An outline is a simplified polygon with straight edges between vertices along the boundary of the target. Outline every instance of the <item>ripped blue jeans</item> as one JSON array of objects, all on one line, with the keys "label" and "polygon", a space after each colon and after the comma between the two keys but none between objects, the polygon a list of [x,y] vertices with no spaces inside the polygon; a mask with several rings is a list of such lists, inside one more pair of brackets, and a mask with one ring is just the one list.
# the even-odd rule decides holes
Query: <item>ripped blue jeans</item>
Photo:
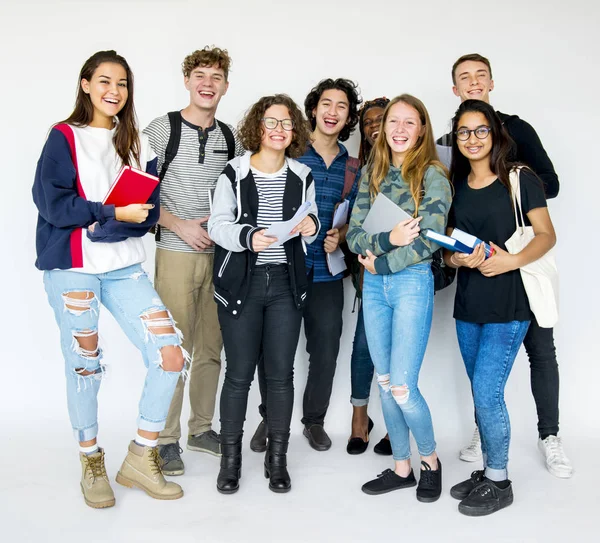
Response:
[{"label": "ripped blue jeans", "polygon": [[430,456],[435,450],[436,446],[430,410],[418,387],[418,380],[431,328],[433,308],[433,277],[429,263],[419,263],[408,267],[401,271],[390,275],[379,275],[365,272],[363,288],[363,310],[368,346],[377,374],[383,413],[393,452],[393,458],[398,461],[410,459],[410,450],[409,431],[413,434],[421,456]]},{"label": "ripped blue jeans", "polygon": [[[139,407],[138,428],[151,432],[160,432],[164,427],[172,397],[181,372],[163,370],[163,348],[169,346],[179,346],[183,357],[188,357],[181,345],[181,335],[141,266],[137,264],[122,269],[96,275],[60,270],[44,271],[44,285],[60,331],[62,352],[64,356],[69,417],[77,441],[86,441],[96,438],[98,431],[97,413],[98,409],[97,396],[104,371],[102,347],[98,342],[98,325],[100,304],[104,305],[111,313],[130,340],[141,352],[147,372]],[[81,343],[90,348],[90,341],[86,338],[94,338],[95,348],[86,350]]]}]

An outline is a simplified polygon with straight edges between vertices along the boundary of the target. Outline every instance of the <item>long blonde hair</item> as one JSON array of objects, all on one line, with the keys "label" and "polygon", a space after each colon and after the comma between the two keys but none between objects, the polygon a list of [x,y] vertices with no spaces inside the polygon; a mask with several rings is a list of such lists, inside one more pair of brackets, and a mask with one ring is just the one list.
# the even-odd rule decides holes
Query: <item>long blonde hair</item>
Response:
[{"label": "long blonde hair", "polygon": [[427,110],[422,102],[414,96],[407,94],[403,94],[392,99],[386,108],[382,119],[381,132],[374,145],[367,164],[367,170],[369,177],[369,189],[372,201],[380,191],[380,185],[388,174],[391,162],[391,150],[385,134],[385,126],[391,107],[398,103],[402,102],[415,109],[425,130],[424,135],[419,137],[414,147],[408,151],[402,165],[402,175],[408,185],[415,204],[414,216],[418,216],[418,211],[422,198],[422,190],[425,173],[429,166],[434,166],[448,178],[448,172],[445,166],[439,161],[431,124]]}]

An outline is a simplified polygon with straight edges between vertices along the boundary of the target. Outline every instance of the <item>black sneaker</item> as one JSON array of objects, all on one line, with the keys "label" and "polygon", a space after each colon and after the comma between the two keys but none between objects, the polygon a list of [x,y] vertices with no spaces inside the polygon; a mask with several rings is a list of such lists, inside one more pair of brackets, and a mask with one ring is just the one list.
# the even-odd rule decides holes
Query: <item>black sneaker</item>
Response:
[{"label": "black sneaker", "polygon": [[465,499],[477,485],[481,483],[484,479],[484,470],[477,470],[472,472],[471,476],[469,479],[455,485],[451,488],[450,493],[452,497],[456,499],[461,500]]},{"label": "black sneaker", "polygon": [[393,454],[390,440],[384,437],[376,444],[373,450],[377,454],[381,455],[390,456]]},{"label": "black sneaker", "polygon": [[474,488],[469,495],[460,502],[458,508],[459,512],[467,516],[477,517],[491,514],[512,504],[514,499],[511,482],[508,480],[508,486],[504,489],[500,488],[490,480],[486,479]]},{"label": "black sneaker", "polygon": [[420,478],[416,492],[417,500],[421,502],[429,503],[437,501],[441,495],[442,487],[442,465],[438,457],[438,469],[433,471],[427,462],[423,461],[421,463],[425,469],[420,470]]},{"label": "black sneaker", "polygon": [[404,488],[414,487],[417,483],[412,469],[407,477],[402,477],[398,475],[391,469],[387,469],[376,477],[378,478],[364,484],[362,487],[362,491],[370,495],[375,495],[382,494]]},{"label": "black sneaker", "polygon": [[162,463],[162,471],[164,475],[175,476],[184,474],[184,464],[180,456],[183,451],[179,445],[179,442],[162,445],[159,445],[158,450]]}]

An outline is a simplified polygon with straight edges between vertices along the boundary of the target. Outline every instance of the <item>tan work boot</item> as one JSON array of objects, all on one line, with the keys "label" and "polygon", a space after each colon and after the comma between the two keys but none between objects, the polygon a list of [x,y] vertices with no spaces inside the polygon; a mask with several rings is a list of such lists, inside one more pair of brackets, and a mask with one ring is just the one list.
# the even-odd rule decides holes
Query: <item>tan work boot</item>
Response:
[{"label": "tan work boot", "polygon": [[163,475],[161,467],[161,461],[157,447],[151,447],[141,446],[131,440],[127,455],[116,477],[117,483],[130,488],[134,486],[142,490],[155,499],[168,500],[180,499],[183,495],[183,490],[178,484],[166,481]]},{"label": "tan work boot", "polygon": [[80,452],[80,460],[82,467],[82,477],[80,485],[86,504],[93,508],[105,508],[115,506],[115,498],[106,473],[104,461],[104,450],[100,448],[96,453],[89,455]]}]

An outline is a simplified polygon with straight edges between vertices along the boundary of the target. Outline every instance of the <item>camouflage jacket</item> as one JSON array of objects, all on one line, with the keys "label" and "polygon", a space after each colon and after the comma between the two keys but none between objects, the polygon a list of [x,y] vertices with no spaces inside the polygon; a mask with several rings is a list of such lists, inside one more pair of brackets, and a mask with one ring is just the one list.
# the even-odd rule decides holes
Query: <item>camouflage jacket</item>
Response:
[{"label": "camouflage jacket", "polygon": [[[369,176],[364,167],[357,197],[353,208],[346,240],[350,250],[358,254],[366,255],[367,248],[376,256],[375,269],[378,274],[390,274],[398,272],[411,265],[432,260],[432,254],[440,247],[423,236],[423,232],[428,229],[444,234],[451,202],[451,191],[449,182],[437,168],[430,166],[426,171],[423,186],[423,196],[417,215],[423,217],[420,223],[421,235],[407,246],[397,247],[390,242],[390,232],[368,235],[361,227],[371,207],[371,198],[369,192]],[[401,169],[390,166],[390,170],[380,186],[380,191],[412,216],[415,210],[415,205],[408,186],[401,174]]]}]

